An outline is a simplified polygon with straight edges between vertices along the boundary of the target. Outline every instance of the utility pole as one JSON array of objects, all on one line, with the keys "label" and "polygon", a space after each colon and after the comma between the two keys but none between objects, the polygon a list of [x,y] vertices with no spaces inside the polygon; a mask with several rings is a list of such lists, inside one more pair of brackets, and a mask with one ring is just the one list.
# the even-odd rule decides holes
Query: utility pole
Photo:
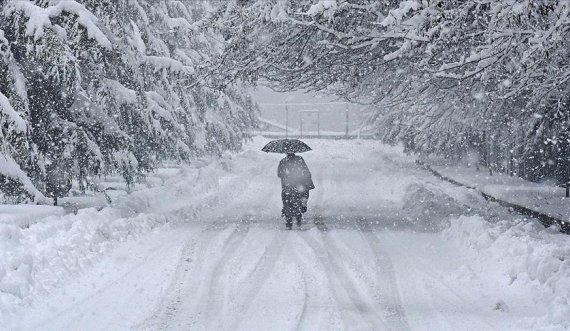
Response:
[{"label": "utility pole", "polygon": [[317,113],[317,135],[319,139],[320,137],[320,109]]},{"label": "utility pole", "polygon": [[288,130],[289,114],[289,108],[288,104],[285,105],[286,115],[286,123],[285,127],[286,133],[285,131],[286,135],[286,139],[288,136]]},{"label": "utility pole", "polygon": [[299,118],[300,132],[300,136],[302,139],[303,135],[303,119],[302,114],[303,114],[302,110],[299,110]]},{"label": "utility pole", "polygon": [[348,104],[346,104],[345,107],[345,134],[346,138],[348,138],[349,132],[349,111]]},{"label": "utility pole", "polygon": [[358,131],[358,139],[361,139],[361,134],[363,123],[362,108],[359,108],[358,115],[359,130]]}]

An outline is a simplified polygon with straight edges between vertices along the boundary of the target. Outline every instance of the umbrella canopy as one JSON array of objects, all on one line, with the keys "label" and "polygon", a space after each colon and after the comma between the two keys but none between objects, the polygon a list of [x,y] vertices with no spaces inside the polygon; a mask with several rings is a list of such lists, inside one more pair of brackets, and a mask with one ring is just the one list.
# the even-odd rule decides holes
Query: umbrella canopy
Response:
[{"label": "umbrella canopy", "polygon": [[287,154],[288,153],[300,153],[312,150],[306,143],[297,139],[277,139],[279,140],[274,140],[265,145],[262,149],[262,151],[267,152]]}]

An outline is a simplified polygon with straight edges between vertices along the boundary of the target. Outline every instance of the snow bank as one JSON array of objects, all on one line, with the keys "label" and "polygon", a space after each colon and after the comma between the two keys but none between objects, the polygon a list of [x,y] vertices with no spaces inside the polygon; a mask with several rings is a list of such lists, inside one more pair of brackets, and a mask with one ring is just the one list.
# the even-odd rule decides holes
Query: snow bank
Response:
[{"label": "snow bank", "polygon": [[70,275],[76,274],[84,268],[96,262],[100,254],[113,246],[113,242],[123,241],[135,234],[145,232],[167,222],[168,216],[152,215],[141,215],[129,218],[122,218],[120,210],[107,208],[100,212],[95,209],[88,209],[80,210],[77,215],[67,215],[62,217],[54,216],[47,218],[44,222],[33,224],[26,228],[21,228],[13,224],[0,224],[0,311],[3,315],[10,309],[23,302],[30,302],[33,296],[47,292],[55,286],[60,285],[68,279]]},{"label": "snow bank", "polygon": [[432,185],[428,186],[424,183],[414,183],[409,186],[403,199],[404,203],[402,208],[404,217],[407,221],[415,225],[418,230],[427,231],[433,231],[442,230],[448,223],[449,216],[469,214],[468,208],[440,189]]},{"label": "snow bank", "polygon": [[121,195],[111,208],[105,208],[100,211],[94,208],[80,209],[76,215],[71,214],[62,216],[60,209],[46,208],[40,222],[30,214],[26,220],[19,218],[24,212],[34,211],[35,206],[1,206],[0,211],[9,208],[10,217],[15,218],[0,223],[0,318],[13,314],[24,305],[32,304],[38,295],[46,294],[68,282],[70,278],[101,259],[103,255],[120,242],[168,224],[175,220],[182,222],[201,219],[201,211],[214,210],[214,205],[230,200],[236,190],[230,189],[220,191],[220,182],[228,182],[219,179],[230,176],[240,182],[245,180],[232,176],[228,159],[233,157],[229,155],[224,158],[196,160],[193,164],[173,173],[163,176],[164,186],[136,191],[129,195]]},{"label": "snow bank", "polygon": [[32,224],[51,216],[62,216],[66,213],[62,207],[43,205],[30,205],[24,204],[22,205],[0,205],[0,223],[16,225],[21,228],[29,227]]},{"label": "snow bank", "polygon": [[[469,247],[474,253],[472,264],[476,267],[498,279],[503,285],[511,288],[525,299],[530,298],[534,306],[546,308],[546,314],[541,317],[527,317],[521,321],[521,327],[545,330],[565,330],[570,328],[570,263],[570,236],[557,233],[554,229],[545,229],[539,222],[526,220],[502,221],[495,223],[490,223],[480,216],[461,216],[451,222],[449,227],[442,232],[448,239],[456,241],[460,245]],[[491,266],[498,266],[500,270],[490,270]],[[517,302],[506,302],[503,306],[508,306]],[[492,261],[502,263],[488,263]]]}]

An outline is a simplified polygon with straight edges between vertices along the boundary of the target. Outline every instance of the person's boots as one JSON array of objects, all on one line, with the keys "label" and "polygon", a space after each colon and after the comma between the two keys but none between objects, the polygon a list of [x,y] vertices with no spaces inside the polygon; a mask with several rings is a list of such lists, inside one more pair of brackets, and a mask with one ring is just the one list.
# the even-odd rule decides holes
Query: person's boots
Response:
[{"label": "person's boots", "polygon": [[300,214],[296,216],[296,219],[297,227],[300,227],[302,224],[302,214]]},{"label": "person's boots", "polygon": [[292,228],[292,217],[287,217],[286,220],[286,228],[289,230],[293,229]]}]

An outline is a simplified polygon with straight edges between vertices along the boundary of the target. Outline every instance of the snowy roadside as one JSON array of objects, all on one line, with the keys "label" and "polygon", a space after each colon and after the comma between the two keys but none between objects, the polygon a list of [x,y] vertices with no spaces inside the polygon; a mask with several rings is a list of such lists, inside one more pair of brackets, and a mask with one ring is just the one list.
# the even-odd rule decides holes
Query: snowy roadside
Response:
[{"label": "snowy roadside", "polygon": [[479,171],[471,168],[454,166],[436,166],[430,165],[430,168],[436,171],[444,176],[457,182],[467,187],[474,188],[496,199],[534,211],[566,222],[570,221],[570,200],[565,197],[565,189],[557,186],[530,182],[520,178],[498,173],[490,177],[484,168]]},{"label": "snowy roadside", "polygon": [[[547,186],[527,182],[521,179],[504,176],[491,177],[492,183],[479,172],[479,177],[466,171],[461,172],[462,176],[452,176],[460,171],[446,172],[440,167],[435,168],[442,173],[475,189],[453,185],[434,177],[410,186],[404,200],[403,215],[416,226],[417,230],[435,231],[446,241],[453,244],[464,254],[458,269],[444,271],[445,263],[437,265],[443,269],[435,271],[445,280],[446,286],[454,291],[453,295],[468,299],[473,295],[464,291],[480,292],[483,287],[494,289],[495,294],[490,296],[486,292],[482,297],[485,305],[495,312],[496,321],[504,320],[507,314],[518,314],[517,323],[510,325],[504,325],[504,329],[517,330],[570,330],[570,236],[558,232],[556,228],[545,228],[538,220],[526,218],[482,197],[477,191],[488,189],[489,194],[523,204],[512,191],[519,194],[529,188],[527,197],[535,197],[534,202],[558,211],[565,210],[568,202],[560,198],[560,188],[554,188],[550,191]],[[435,262],[434,256],[428,257],[424,256],[434,244],[432,238],[429,243],[414,251],[409,247],[401,247],[408,254],[418,254],[414,259]],[[383,239],[403,241],[407,239],[404,234],[394,234]],[[438,250],[437,255],[442,255],[445,261],[448,252]],[[541,199],[540,192],[551,192]],[[497,194],[502,189],[503,195]],[[401,262],[395,261],[395,266]]]},{"label": "snowy roadside", "polygon": [[454,242],[460,246],[468,248],[464,266],[453,275],[462,282],[469,284],[477,274],[485,282],[495,282],[498,290],[507,289],[514,294],[509,297],[497,298],[494,309],[500,312],[515,310],[524,312],[518,325],[514,325],[512,329],[555,330],[566,330],[570,328],[570,259],[570,236],[558,233],[555,229],[545,229],[538,221],[523,219],[505,220],[493,223],[478,215],[472,216],[461,216],[451,221],[450,226],[442,232],[445,238]]},{"label": "snowy roadside", "polygon": [[[233,156],[228,154],[221,158],[198,160],[191,165],[182,167],[174,175],[164,176],[162,185],[136,191],[129,195],[124,194],[119,196],[112,206],[101,209],[94,207],[79,209],[76,214],[65,214],[62,207],[22,205],[18,206],[0,205],[0,316],[7,316],[19,309],[31,304],[39,297],[49,294],[54,289],[62,286],[92,266],[113,249],[118,243],[133,239],[154,229],[168,226],[174,221],[186,221],[192,215],[213,204],[212,198],[216,195],[220,178],[226,177],[230,174],[227,164]],[[184,210],[185,217],[180,217],[180,210]],[[88,205],[92,202],[83,200],[84,204]]]},{"label": "snowy roadside", "polygon": [[62,216],[66,213],[62,207],[46,205],[4,205],[0,204],[0,224],[8,224],[15,225],[21,228],[27,227],[50,216]]},{"label": "snowy roadside", "polygon": [[[449,187],[445,192],[453,197],[457,201],[461,201],[474,207],[473,213],[452,217],[441,232],[446,239],[454,242],[459,246],[465,248],[466,263],[450,276],[466,287],[476,279],[488,284],[494,283],[498,291],[506,288],[510,294],[502,298],[494,298],[494,309],[500,312],[516,311],[525,313],[521,315],[519,323],[512,329],[563,330],[570,328],[570,321],[568,317],[570,313],[570,236],[560,233],[554,228],[545,228],[539,221],[515,214],[505,215],[506,209],[480,198],[478,203],[473,203],[477,191],[483,192],[496,198],[550,215],[569,218],[570,214],[567,201],[563,198],[564,189],[530,182],[503,174],[487,175],[483,172],[457,167],[431,166],[439,173],[466,186],[467,187]],[[466,199],[457,193],[470,191],[471,199]]]}]

